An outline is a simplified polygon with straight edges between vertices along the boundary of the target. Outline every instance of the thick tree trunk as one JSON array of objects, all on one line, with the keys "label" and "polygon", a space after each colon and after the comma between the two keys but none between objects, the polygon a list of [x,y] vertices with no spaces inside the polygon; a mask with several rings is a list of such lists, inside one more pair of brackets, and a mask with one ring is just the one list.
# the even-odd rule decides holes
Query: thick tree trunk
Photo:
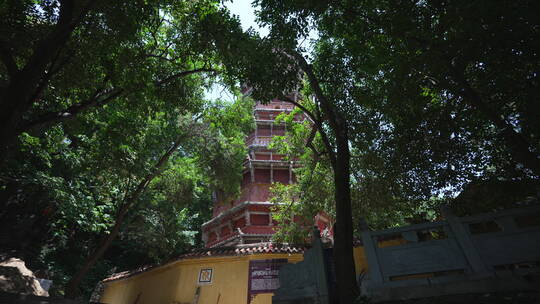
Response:
[{"label": "thick tree trunk", "polygon": [[355,267],[353,253],[353,235],[352,212],[350,190],[350,157],[347,122],[336,107],[332,104],[324,93],[312,68],[301,54],[295,53],[292,55],[297,59],[300,66],[305,72],[317,98],[320,104],[321,109],[334,134],[335,138],[335,148],[332,144],[326,134],[321,121],[315,121],[329,154],[334,172],[334,178],[336,213],[336,223],[334,231],[334,258],[336,275],[337,291],[337,298],[340,304],[352,303],[356,297],[360,294],[356,280]]},{"label": "thick tree trunk", "polygon": [[28,101],[30,98],[33,87],[29,87],[24,78],[18,75],[10,80],[10,85],[5,90],[0,98],[0,156],[3,161],[10,147],[14,144],[18,134],[17,130],[21,123],[24,109],[29,107]]},{"label": "thick tree trunk", "polygon": [[336,224],[334,234],[334,258],[335,262],[338,298],[340,304],[351,303],[359,294],[356,278],[353,253],[353,229],[351,203],[350,188],[350,155],[346,130],[337,130],[336,135],[336,156],[334,168],[335,198],[336,208]]},{"label": "thick tree trunk", "polygon": [[[81,21],[87,14],[93,2],[91,1],[81,7],[79,14],[77,14],[75,1],[71,0],[65,0],[61,2],[58,22],[50,33],[37,43],[30,58],[26,64],[19,71],[15,65],[10,69],[9,82],[3,91],[0,96],[0,161],[2,161],[9,148],[15,141],[19,133],[18,131],[23,119],[24,114],[31,106],[35,99],[45,87],[51,72],[51,68],[59,51],[65,46],[75,28],[79,25]],[[6,53],[3,58],[8,61],[15,61],[11,54]]]}]

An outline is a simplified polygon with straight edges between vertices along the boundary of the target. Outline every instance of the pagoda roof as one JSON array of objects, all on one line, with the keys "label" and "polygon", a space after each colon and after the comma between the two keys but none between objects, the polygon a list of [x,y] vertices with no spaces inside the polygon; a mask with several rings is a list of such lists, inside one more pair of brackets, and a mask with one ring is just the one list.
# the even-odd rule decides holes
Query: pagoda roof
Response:
[{"label": "pagoda roof", "polygon": [[124,279],[175,263],[184,260],[212,257],[235,256],[242,256],[260,254],[303,254],[305,250],[310,246],[306,245],[278,244],[270,242],[265,242],[263,243],[245,244],[241,245],[196,249],[161,264],[146,265],[138,268],[113,274],[101,281],[104,283]]}]

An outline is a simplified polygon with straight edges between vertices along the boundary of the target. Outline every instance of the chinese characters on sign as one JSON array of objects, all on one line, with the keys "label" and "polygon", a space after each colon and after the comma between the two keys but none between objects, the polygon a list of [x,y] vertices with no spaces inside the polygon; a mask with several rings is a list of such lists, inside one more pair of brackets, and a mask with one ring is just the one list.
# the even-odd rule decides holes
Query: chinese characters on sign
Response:
[{"label": "chinese characters on sign", "polygon": [[204,268],[206,269],[201,269],[199,273],[198,282],[200,284],[210,284],[212,281],[212,268]]},{"label": "chinese characters on sign", "polygon": [[268,259],[266,260],[253,260],[249,262],[248,295],[248,303],[256,294],[265,293],[270,293],[279,288],[279,270],[282,265],[287,264],[287,259]]}]

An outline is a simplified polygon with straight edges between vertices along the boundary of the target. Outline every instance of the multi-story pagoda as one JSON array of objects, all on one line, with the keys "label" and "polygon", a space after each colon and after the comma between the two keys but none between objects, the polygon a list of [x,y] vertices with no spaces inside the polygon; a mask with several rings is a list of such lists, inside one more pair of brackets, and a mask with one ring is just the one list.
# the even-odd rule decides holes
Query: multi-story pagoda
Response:
[{"label": "multi-story pagoda", "polygon": [[[203,238],[206,247],[229,246],[252,243],[267,242],[275,232],[275,223],[272,219],[270,207],[272,206],[269,190],[272,183],[290,184],[295,182],[294,168],[299,165],[294,161],[284,159],[283,155],[273,152],[268,146],[273,136],[285,135],[285,125],[281,123],[275,123],[275,118],[282,113],[289,113],[295,108],[292,104],[278,100],[274,100],[266,104],[256,103],[254,110],[254,115],[256,126],[254,132],[247,137],[248,154],[244,164],[243,179],[241,185],[241,196],[235,200],[229,200],[216,195],[213,212],[213,218],[202,225]],[[319,214],[314,221],[321,231],[330,231],[329,220],[324,214]],[[305,115],[297,115],[294,119],[300,121],[306,119]]]}]

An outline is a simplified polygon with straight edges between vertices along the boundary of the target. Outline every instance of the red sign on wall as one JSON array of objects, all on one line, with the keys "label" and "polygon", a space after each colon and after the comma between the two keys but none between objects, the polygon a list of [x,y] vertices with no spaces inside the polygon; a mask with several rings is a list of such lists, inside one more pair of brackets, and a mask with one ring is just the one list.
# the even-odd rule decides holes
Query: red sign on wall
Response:
[{"label": "red sign on wall", "polygon": [[287,259],[267,259],[265,260],[254,260],[250,261],[248,275],[249,275],[248,282],[248,304],[251,300],[256,294],[265,293],[271,293],[279,287],[279,270],[282,265],[287,264]]}]

